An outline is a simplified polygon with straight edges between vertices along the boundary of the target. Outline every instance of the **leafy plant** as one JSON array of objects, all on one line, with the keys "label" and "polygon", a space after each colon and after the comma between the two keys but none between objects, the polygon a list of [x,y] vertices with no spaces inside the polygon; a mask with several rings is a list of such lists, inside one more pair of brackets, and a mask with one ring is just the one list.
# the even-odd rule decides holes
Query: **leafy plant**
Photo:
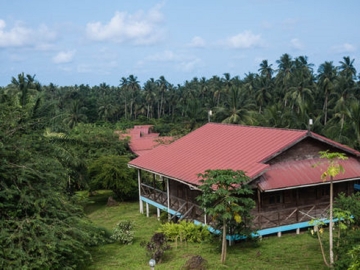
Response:
[{"label": "leafy plant", "polygon": [[178,223],[173,223],[169,222],[161,225],[160,232],[163,232],[169,241],[178,241],[182,242],[185,241],[195,243],[199,243],[210,239],[211,235],[210,231],[209,231],[207,226],[204,226],[199,224],[197,225],[193,223],[183,220]]},{"label": "leafy plant", "polygon": [[137,194],[137,182],[135,176],[135,171],[127,167],[129,160],[126,156],[109,155],[107,156],[102,156],[90,164],[89,169],[89,174],[91,181],[90,185],[92,190],[101,189],[110,189],[114,192],[118,199],[123,200],[129,200],[134,198]]},{"label": "leafy plant", "polygon": [[113,231],[111,238],[112,239],[116,241],[122,243],[120,244],[125,244],[129,245],[133,243],[134,236],[134,232],[132,231],[133,227],[133,222],[128,220],[124,220],[126,221],[121,221],[118,223],[117,224]]}]

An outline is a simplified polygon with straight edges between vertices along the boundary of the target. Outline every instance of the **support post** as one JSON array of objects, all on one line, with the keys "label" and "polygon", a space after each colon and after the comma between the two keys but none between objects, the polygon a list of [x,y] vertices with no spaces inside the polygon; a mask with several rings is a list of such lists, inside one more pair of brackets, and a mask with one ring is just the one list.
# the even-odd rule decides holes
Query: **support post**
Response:
[{"label": "support post", "polygon": [[157,208],[157,218],[160,222],[160,208]]},{"label": "support post", "polygon": [[149,217],[149,205],[150,204],[146,203],[146,216]]},{"label": "support post", "polygon": [[141,214],[143,214],[144,213],[143,208],[143,204],[141,198],[141,176],[140,169],[136,170],[138,171],[138,182],[139,198],[139,209]]},{"label": "support post", "polygon": [[170,179],[166,178],[167,182],[166,180],[167,188],[167,198],[168,214],[168,218],[169,222],[171,220],[170,209],[170,200],[169,185],[169,180]]}]

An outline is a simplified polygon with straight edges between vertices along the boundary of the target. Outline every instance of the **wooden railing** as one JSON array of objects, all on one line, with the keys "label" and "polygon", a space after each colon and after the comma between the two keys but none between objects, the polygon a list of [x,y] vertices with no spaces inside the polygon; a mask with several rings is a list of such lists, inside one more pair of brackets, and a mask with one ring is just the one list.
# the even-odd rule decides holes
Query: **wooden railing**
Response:
[{"label": "wooden railing", "polygon": [[[315,205],[308,205],[283,209],[274,211],[263,211],[259,212],[255,211],[252,212],[253,220],[253,227],[257,229],[264,229],[302,222],[320,218],[326,218],[329,207],[329,203],[320,203]],[[196,204],[182,199],[175,196],[170,196],[170,203],[169,208],[179,213],[180,219],[191,220],[197,220],[204,223],[204,213],[200,207]],[[141,196],[145,197],[157,203],[163,205],[166,209],[168,206],[168,202],[167,193],[163,191],[142,183],[141,186]],[[207,223],[209,224],[212,222],[208,216]]]},{"label": "wooden railing", "polygon": [[288,208],[280,210],[273,211],[253,212],[252,214],[254,218],[253,221],[253,226],[258,229],[262,229],[280,226],[309,221],[313,219],[317,219],[326,218],[329,207],[329,203],[321,203],[314,205],[308,205],[297,207]]},{"label": "wooden railing", "polygon": [[[175,196],[169,195],[169,208],[179,213],[180,219],[192,220],[196,220],[204,222],[204,214],[201,208],[196,204],[182,199]],[[141,196],[145,197],[157,203],[163,205],[166,209],[168,206],[168,200],[167,193],[163,191],[142,183],[141,186]]]}]

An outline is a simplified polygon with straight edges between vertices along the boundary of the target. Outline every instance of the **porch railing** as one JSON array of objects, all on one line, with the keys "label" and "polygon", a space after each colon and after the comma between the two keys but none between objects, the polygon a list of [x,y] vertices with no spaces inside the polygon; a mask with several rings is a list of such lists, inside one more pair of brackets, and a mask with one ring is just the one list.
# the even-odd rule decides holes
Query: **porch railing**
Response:
[{"label": "porch railing", "polygon": [[[329,203],[318,203],[314,204],[288,208],[272,211],[262,211],[258,212],[254,210],[252,213],[253,219],[253,227],[258,230],[286,225],[308,221],[315,219],[326,218],[329,207]],[[204,211],[196,204],[171,195],[169,199],[170,203],[169,208],[180,214],[180,219],[193,220],[204,222]],[[145,197],[157,203],[163,205],[166,209],[168,206],[168,202],[167,193],[163,191],[142,183],[141,186],[141,196]],[[211,224],[211,219],[207,216],[207,223]]]},{"label": "porch railing", "polygon": [[329,203],[317,203],[319,204],[306,205],[302,206],[283,209],[282,210],[270,211],[253,212],[252,214],[254,218],[253,221],[253,226],[258,229],[262,229],[280,226],[286,225],[308,221],[315,219],[327,218],[327,214],[329,209]]},{"label": "porch railing", "polygon": [[192,220],[197,220],[204,223],[204,214],[201,208],[196,204],[177,197],[170,195],[169,198],[169,207],[168,202],[167,193],[163,191],[150,186],[146,184],[142,183],[141,186],[141,196],[145,197],[155,202],[164,206],[164,208],[169,208],[180,214],[177,216],[181,219]]}]

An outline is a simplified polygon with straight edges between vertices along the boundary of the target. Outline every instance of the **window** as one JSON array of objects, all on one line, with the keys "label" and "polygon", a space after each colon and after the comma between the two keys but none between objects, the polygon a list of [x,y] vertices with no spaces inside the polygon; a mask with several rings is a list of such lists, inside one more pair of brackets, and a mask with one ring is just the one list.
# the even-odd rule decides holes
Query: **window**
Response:
[{"label": "window", "polygon": [[282,194],[273,194],[275,195],[271,195],[269,198],[269,204],[274,204],[283,203],[283,198]]}]

